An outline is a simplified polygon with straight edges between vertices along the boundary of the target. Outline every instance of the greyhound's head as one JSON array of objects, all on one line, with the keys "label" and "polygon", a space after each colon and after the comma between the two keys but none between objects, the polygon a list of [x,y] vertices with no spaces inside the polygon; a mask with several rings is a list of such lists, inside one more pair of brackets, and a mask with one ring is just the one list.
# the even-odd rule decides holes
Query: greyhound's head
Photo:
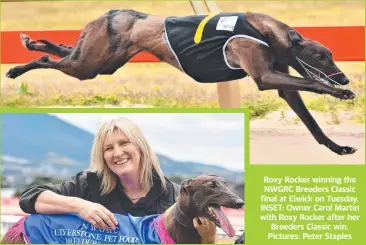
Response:
[{"label": "greyhound's head", "polygon": [[290,66],[291,66],[304,77],[306,77],[310,79],[317,80],[331,86],[338,85],[345,85],[349,83],[348,79],[345,75],[336,65],[333,60],[331,51],[321,44],[315,41],[308,39],[304,38],[294,30],[290,29],[288,32],[288,36],[290,41],[290,49],[291,55]]},{"label": "greyhound's head", "polygon": [[223,178],[212,175],[202,175],[193,179],[189,179],[182,182],[181,191],[181,196],[183,195],[185,199],[189,201],[191,207],[190,209],[195,211],[190,213],[195,217],[199,216],[203,216],[215,223],[218,227],[222,228],[227,235],[231,237],[235,235],[235,231],[228,218],[220,207],[224,207],[236,209],[243,207],[244,201],[230,190]]}]

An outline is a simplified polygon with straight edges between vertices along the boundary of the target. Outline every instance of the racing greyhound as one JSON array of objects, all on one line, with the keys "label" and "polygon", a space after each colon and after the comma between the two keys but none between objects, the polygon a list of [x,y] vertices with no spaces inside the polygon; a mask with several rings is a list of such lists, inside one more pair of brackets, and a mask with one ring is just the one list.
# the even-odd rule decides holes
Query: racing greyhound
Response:
[{"label": "racing greyhound", "polygon": [[[132,10],[111,10],[102,16],[90,22],[83,30],[75,46],[71,47],[55,44],[46,40],[33,41],[29,36],[22,34],[21,39],[23,45],[29,50],[46,52],[64,58],[58,61],[51,59],[47,54],[25,65],[15,67],[9,70],[7,74],[8,78],[15,78],[30,70],[42,68],[56,69],[81,80],[91,79],[100,74],[111,74],[124,65],[134,55],[142,51],[147,51],[180,70],[199,82],[214,82],[229,81],[250,75],[260,90],[277,89],[280,97],[284,99],[304,123],[318,143],[324,145],[334,152],[341,155],[353,153],[357,150],[351,147],[338,145],[325,135],[305,106],[298,91],[309,91],[321,94],[329,94],[340,99],[352,99],[356,96],[353,92],[335,87],[334,85],[347,85],[349,81],[345,74],[337,67],[333,60],[331,51],[318,42],[306,38],[287,25],[267,15],[258,13],[245,13],[233,12],[181,17],[170,17],[154,16]],[[289,75],[289,67],[294,68],[303,78]]]}]

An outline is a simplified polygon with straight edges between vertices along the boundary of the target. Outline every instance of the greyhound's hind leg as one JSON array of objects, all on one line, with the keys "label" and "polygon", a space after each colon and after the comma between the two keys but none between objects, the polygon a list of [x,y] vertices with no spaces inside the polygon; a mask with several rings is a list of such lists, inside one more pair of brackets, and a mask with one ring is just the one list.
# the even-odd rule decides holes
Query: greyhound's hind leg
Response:
[{"label": "greyhound's hind leg", "polygon": [[31,70],[38,69],[55,69],[61,71],[66,74],[81,80],[91,79],[97,76],[100,70],[97,66],[93,67],[89,67],[86,69],[81,62],[73,60],[69,56],[59,61],[53,60],[47,55],[45,55],[37,59],[36,59],[25,65],[15,67],[11,69],[7,72],[6,76],[10,78],[15,78]]},{"label": "greyhound's hind leg", "polygon": [[49,56],[47,55],[45,55],[41,57],[37,59],[36,59],[25,65],[17,66],[13,68],[12,68],[7,72],[6,76],[10,78],[15,78],[31,70],[41,68],[50,68],[53,66],[47,62],[49,62]]},{"label": "greyhound's hind leg", "polygon": [[[47,53],[58,56],[59,57],[65,57],[71,54],[73,47],[69,46],[66,46],[62,44],[58,45],[46,40],[39,40],[35,41],[31,39],[28,35],[24,34],[20,34],[20,38],[23,46],[29,50],[34,51],[39,51]],[[43,44],[38,44],[41,43]]]},{"label": "greyhound's hind leg", "polygon": [[126,64],[135,54],[127,55],[126,51],[125,53],[126,54],[115,57],[114,57],[104,64],[99,74],[104,75],[110,75],[114,73],[117,70]]}]

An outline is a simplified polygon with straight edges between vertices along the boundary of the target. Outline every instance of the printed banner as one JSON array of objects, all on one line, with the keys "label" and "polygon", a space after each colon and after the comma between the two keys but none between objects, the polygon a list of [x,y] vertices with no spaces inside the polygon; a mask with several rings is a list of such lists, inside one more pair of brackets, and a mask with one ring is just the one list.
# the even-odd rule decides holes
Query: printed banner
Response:
[{"label": "printed banner", "polygon": [[154,244],[161,243],[158,235],[154,230],[152,226],[153,222],[158,215],[147,216],[143,217],[134,217],[130,215],[125,215],[115,214],[118,224],[117,229],[109,231],[98,229],[93,226],[84,220],[79,216],[75,214],[61,215],[41,215],[35,214],[27,217],[25,221],[25,230],[28,240],[33,244],[117,244],[142,244],[140,243]]}]

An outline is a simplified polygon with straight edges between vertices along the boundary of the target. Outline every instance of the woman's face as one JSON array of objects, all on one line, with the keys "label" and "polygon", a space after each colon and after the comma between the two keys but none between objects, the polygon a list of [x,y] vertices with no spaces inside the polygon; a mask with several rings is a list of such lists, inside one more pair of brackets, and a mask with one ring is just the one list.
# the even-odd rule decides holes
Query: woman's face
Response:
[{"label": "woman's face", "polygon": [[117,176],[121,177],[125,175],[131,175],[133,176],[138,175],[139,171],[140,154],[139,150],[135,145],[131,143],[127,136],[120,130],[113,130],[111,137],[107,137],[104,143],[103,149],[104,153],[104,158],[108,166]]}]

